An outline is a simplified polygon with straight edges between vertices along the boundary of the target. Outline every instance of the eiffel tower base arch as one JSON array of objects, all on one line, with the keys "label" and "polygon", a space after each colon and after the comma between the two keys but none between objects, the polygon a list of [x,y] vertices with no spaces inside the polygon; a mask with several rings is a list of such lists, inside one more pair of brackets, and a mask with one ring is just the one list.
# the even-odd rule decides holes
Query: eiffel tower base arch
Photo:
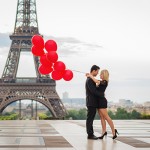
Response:
[{"label": "eiffel tower base arch", "polygon": [[55,82],[52,81],[54,80],[49,80],[51,83],[12,83],[0,83],[0,113],[2,113],[5,108],[13,102],[20,100],[27,99],[33,100],[41,103],[47,107],[51,113],[54,118],[63,118],[66,114],[66,110],[55,89]]}]

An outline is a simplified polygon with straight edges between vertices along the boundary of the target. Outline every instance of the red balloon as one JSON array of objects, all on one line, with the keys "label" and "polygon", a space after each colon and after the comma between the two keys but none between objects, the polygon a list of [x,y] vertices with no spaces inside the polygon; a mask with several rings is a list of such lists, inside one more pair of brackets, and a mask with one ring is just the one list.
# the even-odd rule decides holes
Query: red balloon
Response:
[{"label": "red balloon", "polygon": [[40,73],[45,75],[50,73],[54,70],[50,67],[46,67],[42,65],[40,65],[38,69]]},{"label": "red balloon", "polygon": [[47,59],[53,63],[55,63],[58,59],[58,54],[54,51],[49,51],[47,54]]},{"label": "red balloon", "polygon": [[48,40],[45,44],[45,48],[48,52],[51,51],[56,51],[57,49],[57,45],[55,41],[53,40]]},{"label": "red balloon", "polygon": [[34,46],[39,47],[43,49],[44,47],[44,41],[41,35],[34,35],[31,40],[33,45],[36,45]]},{"label": "red balloon", "polygon": [[48,67],[52,67],[52,62],[51,62],[47,59],[46,55],[47,54],[43,55],[40,57],[40,61],[43,66]]},{"label": "red balloon", "polygon": [[44,50],[40,48],[33,45],[31,49],[32,50],[32,54],[36,56],[40,56],[44,55]]},{"label": "red balloon", "polygon": [[63,79],[66,81],[70,81],[73,77],[73,72],[70,70],[65,70],[63,75]]},{"label": "red balloon", "polygon": [[51,75],[54,80],[58,80],[62,79],[63,75],[63,72],[57,71],[53,71]]},{"label": "red balloon", "polygon": [[66,67],[64,63],[60,61],[57,61],[54,65],[54,70],[59,71],[64,71]]}]

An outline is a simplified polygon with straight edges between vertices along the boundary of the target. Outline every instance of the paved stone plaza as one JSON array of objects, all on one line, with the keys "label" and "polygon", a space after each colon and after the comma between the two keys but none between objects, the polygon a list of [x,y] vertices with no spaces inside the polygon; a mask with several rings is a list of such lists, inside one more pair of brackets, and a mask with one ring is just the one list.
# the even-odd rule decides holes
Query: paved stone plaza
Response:
[{"label": "paved stone plaza", "polygon": [[[109,128],[107,125],[108,136],[102,140],[87,140],[87,137],[85,127],[85,120],[81,121],[65,120],[52,120],[42,121],[28,120],[22,121],[16,120],[18,121],[0,121],[0,150],[137,150],[135,149],[142,150],[150,150],[150,120],[115,120],[114,122],[117,129],[120,134],[116,140],[112,140],[112,136]],[[100,136],[101,128],[100,121],[96,120],[94,123],[95,135]]]}]

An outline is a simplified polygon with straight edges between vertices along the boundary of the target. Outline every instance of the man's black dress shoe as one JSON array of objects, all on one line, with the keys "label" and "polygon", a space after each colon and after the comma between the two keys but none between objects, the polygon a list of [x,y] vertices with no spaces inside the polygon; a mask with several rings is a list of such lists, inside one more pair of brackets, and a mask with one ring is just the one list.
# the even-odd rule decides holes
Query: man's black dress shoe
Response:
[{"label": "man's black dress shoe", "polygon": [[94,135],[90,135],[86,138],[88,139],[97,140],[99,138]]}]

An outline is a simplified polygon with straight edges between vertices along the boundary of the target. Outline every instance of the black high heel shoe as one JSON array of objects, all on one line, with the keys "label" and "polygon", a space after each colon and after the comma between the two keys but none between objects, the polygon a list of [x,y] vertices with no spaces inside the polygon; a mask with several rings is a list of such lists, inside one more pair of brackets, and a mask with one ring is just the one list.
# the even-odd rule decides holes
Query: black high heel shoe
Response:
[{"label": "black high heel shoe", "polygon": [[111,138],[113,139],[117,138],[117,133],[119,135],[118,131],[117,130],[116,128],[115,130],[115,135]]},{"label": "black high heel shoe", "polygon": [[103,137],[107,135],[107,132],[106,132],[101,136],[97,138],[99,139],[103,139]]}]

